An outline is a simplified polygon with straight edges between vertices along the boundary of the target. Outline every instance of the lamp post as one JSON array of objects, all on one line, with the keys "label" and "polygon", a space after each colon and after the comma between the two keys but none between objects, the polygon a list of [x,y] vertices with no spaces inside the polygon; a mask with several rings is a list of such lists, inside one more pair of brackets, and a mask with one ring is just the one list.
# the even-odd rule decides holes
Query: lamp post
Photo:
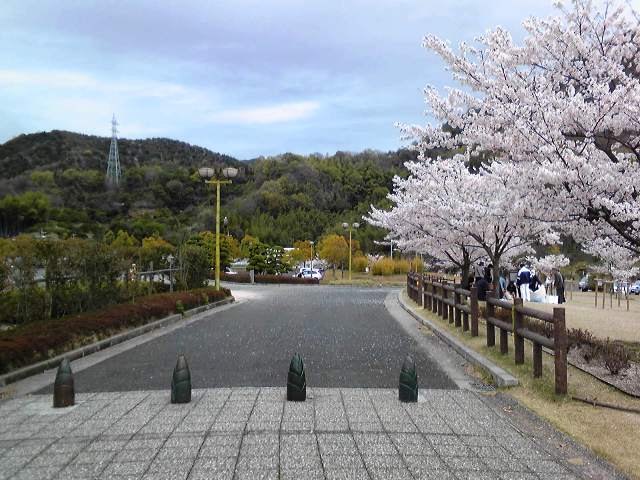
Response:
[{"label": "lamp post", "polygon": [[313,260],[314,256],[313,253],[314,241],[310,241],[311,251],[311,264],[312,276],[313,274]]},{"label": "lamp post", "polygon": [[355,222],[352,224],[350,224],[346,222],[342,224],[343,228],[347,229],[348,227],[349,231],[349,280],[351,283],[352,277],[352,228],[355,229],[359,228],[359,223]]},{"label": "lamp post", "polygon": [[216,172],[213,168],[207,167],[203,167],[198,170],[199,175],[205,179],[205,184],[216,184],[216,238],[215,261],[215,289],[220,291],[220,185],[232,183],[231,178],[234,178],[238,174],[238,169],[231,167],[222,168],[221,173],[223,178],[213,178]]},{"label": "lamp post", "polygon": [[173,292],[173,262],[175,258],[171,253],[166,256],[166,260],[169,264],[169,272],[170,288],[170,292]]}]

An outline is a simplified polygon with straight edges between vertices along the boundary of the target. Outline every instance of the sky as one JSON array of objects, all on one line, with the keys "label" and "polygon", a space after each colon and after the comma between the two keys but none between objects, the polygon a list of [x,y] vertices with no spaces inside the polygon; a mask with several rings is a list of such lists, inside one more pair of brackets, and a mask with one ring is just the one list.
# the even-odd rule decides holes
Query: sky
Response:
[{"label": "sky", "polygon": [[0,144],[20,134],[59,129],[110,137],[112,113],[118,118],[121,138],[169,137],[244,159],[290,152],[304,154],[371,149],[394,150],[404,145],[395,122],[426,124],[423,90],[427,83],[441,89],[452,83],[440,60],[421,46],[424,35],[435,34],[455,45],[464,40],[468,42],[499,25],[511,31],[515,39],[523,37],[522,21],[531,15],[546,17],[557,13],[550,0],[332,0],[308,2],[290,0],[226,1],[3,0],[0,10],[0,41],[3,46],[0,64]]}]

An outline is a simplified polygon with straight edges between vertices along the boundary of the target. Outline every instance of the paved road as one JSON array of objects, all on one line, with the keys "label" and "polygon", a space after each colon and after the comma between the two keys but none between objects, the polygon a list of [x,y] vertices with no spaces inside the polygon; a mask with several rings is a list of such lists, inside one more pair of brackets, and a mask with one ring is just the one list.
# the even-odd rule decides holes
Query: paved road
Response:
[{"label": "paved road", "polygon": [[239,305],[179,329],[76,373],[75,384],[78,392],[123,391],[169,388],[172,369],[179,354],[185,352],[190,366],[194,388],[257,386],[282,386],[286,384],[286,374],[291,356],[297,350],[305,361],[308,385],[318,387],[368,387],[397,388],[399,370],[406,354],[411,353],[416,361],[421,388],[456,388],[455,384],[438,365],[405,331],[385,308],[384,301],[391,290],[366,288],[279,286],[232,287],[244,301]]}]

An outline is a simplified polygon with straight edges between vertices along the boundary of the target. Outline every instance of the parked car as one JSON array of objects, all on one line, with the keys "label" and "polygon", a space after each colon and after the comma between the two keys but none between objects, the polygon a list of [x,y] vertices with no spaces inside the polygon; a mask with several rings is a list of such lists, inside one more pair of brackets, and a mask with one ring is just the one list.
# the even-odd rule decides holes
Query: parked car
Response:
[{"label": "parked car", "polygon": [[595,290],[595,279],[594,279],[588,274],[584,276],[581,279],[578,284],[578,288],[583,292],[586,292],[590,290]]},{"label": "parked car", "polygon": [[640,295],[640,280],[638,280],[633,283],[632,284],[629,289],[629,292],[634,294],[636,295]]},{"label": "parked car", "polygon": [[322,273],[317,269],[304,268],[300,270],[300,271],[297,275],[298,278],[311,278],[321,280],[323,277]]},{"label": "parked car", "polygon": [[228,266],[224,268],[224,273],[228,275],[236,275],[237,273],[237,271],[234,271],[229,267]]}]

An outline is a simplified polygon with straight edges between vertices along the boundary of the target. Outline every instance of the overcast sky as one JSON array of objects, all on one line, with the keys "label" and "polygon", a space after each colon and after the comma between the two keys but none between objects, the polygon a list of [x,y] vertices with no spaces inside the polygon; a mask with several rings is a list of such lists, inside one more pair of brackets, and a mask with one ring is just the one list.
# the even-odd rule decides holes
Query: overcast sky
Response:
[{"label": "overcast sky", "polygon": [[426,123],[422,90],[427,83],[442,88],[450,82],[438,58],[421,47],[422,38],[431,32],[453,42],[468,41],[498,25],[509,29],[517,39],[522,37],[521,23],[528,15],[545,16],[556,13],[550,0],[329,0],[324,2],[282,1],[175,1],[3,0],[0,14],[2,54],[0,64],[0,143],[22,133],[59,129],[109,136],[112,112],[120,123],[120,136],[128,138],[167,137],[185,141],[244,159],[287,152],[306,153],[332,153],[338,150],[360,151],[366,148],[393,150],[403,145],[394,123]]}]

